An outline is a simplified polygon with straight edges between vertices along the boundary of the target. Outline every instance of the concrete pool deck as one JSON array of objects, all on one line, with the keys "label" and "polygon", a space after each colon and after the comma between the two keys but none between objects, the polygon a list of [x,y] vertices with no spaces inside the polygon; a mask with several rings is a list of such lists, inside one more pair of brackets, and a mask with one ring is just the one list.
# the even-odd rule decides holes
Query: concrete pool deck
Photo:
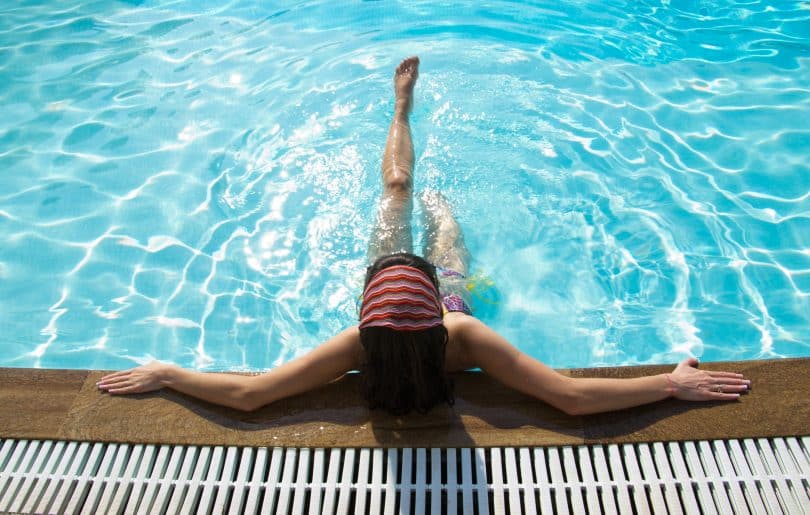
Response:
[{"label": "concrete pool deck", "polygon": [[[73,440],[131,443],[303,447],[467,447],[571,445],[810,435],[810,358],[757,361],[702,363],[702,369],[740,371],[752,380],[752,391],[734,403],[694,403],[670,400],[617,412],[585,416],[569,416],[549,406],[501,385],[480,372],[455,373],[456,405],[452,408],[437,408],[428,414],[395,417],[366,409],[357,393],[356,375],[352,374],[312,392],[281,401],[249,413],[219,407],[167,390],[149,394],[116,397],[99,392],[95,386],[103,371],[0,368],[0,438]],[[625,367],[563,370],[569,376],[610,377],[631,377],[670,371],[672,366]]]}]

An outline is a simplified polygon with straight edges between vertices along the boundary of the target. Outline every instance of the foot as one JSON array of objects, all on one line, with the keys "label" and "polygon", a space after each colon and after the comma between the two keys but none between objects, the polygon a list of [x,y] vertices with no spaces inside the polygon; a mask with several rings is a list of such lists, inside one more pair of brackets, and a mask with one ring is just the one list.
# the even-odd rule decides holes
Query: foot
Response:
[{"label": "foot", "polygon": [[400,63],[396,70],[394,79],[395,87],[396,102],[398,108],[403,108],[406,113],[410,111],[412,104],[412,95],[414,86],[418,77],[419,58],[416,55],[405,59]]}]

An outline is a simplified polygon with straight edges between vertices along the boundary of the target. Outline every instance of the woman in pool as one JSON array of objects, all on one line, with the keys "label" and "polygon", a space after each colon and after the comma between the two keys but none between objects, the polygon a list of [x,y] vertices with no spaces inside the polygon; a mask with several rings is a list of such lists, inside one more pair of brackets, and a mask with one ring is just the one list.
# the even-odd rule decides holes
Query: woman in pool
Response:
[{"label": "woman in pool", "polygon": [[469,257],[459,227],[445,199],[436,192],[422,196],[427,223],[424,259],[412,254],[411,232],[413,151],[409,123],[413,89],[418,76],[418,57],[403,60],[395,71],[395,109],[382,162],[383,191],[377,225],[372,235],[359,324],[346,329],[307,354],[259,376],[249,376],[195,372],[159,362],[104,376],[97,387],[112,394],[142,393],[168,387],[203,400],[243,410],[253,410],[277,400],[313,389],[355,369],[362,372],[362,393],[371,408],[382,408],[392,413],[425,412],[440,403],[453,404],[452,385],[447,372],[479,368],[510,387],[533,396],[569,414],[584,414],[621,409],[673,397],[698,401],[736,400],[751,384],[740,373],[699,371],[694,357],[683,361],[671,373],[628,379],[568,378],[518,350],[470,313],[464,281]]}]

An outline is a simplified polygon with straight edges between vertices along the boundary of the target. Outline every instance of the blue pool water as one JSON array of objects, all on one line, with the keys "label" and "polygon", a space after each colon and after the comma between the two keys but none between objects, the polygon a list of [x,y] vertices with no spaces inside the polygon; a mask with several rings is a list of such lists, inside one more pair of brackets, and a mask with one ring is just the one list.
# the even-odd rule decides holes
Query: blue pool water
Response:
[{"label": "blue pool water", "polygon": [[416,53],[423,59],[412,122],[416,151],[416,190],[443,190],[456,211],[475,261],[477,314],[523,350],[555,367],[672,362],[690,354],[709,361],[810,355],[810,2],[785,0],[567,1],[460,3],[409,2],[85,1],[3,3],[0,17],[0,367],[123,368],[153,357],[200,369],[264,369],[299,355],[354,321],[379,185],[379,166],[392,105],[391,72],[402,57]]}]

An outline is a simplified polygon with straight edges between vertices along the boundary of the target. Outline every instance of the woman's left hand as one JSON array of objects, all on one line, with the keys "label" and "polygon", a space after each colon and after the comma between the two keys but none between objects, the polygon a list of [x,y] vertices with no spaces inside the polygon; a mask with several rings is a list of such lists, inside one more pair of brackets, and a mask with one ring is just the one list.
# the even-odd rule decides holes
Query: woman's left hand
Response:
[{"label": "woman's left hand", "polygon": [[740,393],[747,391],[750,386],[750,380],[744,378],[742,374],[729,372],[715,371],[705,371],[697,369],[698,360],[694,358],[688,358],[679,364],[673,372],[667,375],[672,396],[682,400],[699,401],[734,400],[739,398]]},{"label": "woman's left hand", "polygon": [[112,394],[124,394],[141,393],[159,390],[165,386],[164,382],[167,372],[172,366],[158,361],[154,361],[145,365],[128,370],[118,372],[104,376],[97,384],[98,388]]}]

